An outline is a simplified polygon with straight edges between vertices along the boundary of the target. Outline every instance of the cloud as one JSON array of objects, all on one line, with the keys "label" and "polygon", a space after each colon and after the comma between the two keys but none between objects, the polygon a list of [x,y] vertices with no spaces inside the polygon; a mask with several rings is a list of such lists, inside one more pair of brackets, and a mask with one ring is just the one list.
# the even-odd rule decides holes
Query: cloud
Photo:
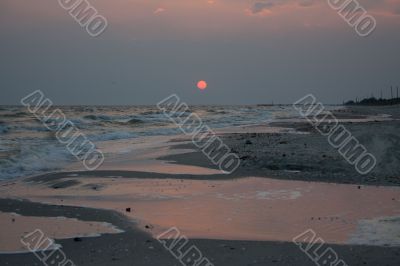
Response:
[{"label": "cloud", "polygon": [[250,10],[254,14],[260,13],[267,9],[271,9],[274,5],[273,3],[267,2],[257,2],[253,4]]},{"label": "cloud", "polygon": [[157,15],[161,13],[167,11],[165,9],[160,7],[161,8],[157,8],[153,13],[153,14]]},{"label": "cloud", "polygon": [[275,7],[281,6],[279,7],[292,6],[297,5],[301,7],[309,7],[314,5],[315,1],[316,0],[264,0],[260,0],[254,3],[253,3],[250,9],[250,10],[252,14],[256,14],[261,13],[267,10],[270,11]]},{"label": "cloud", "polygon": [[314,0],[301,0],[303,1],[299,1],[299,5],[303,7],[309,7],[313,5],[314,5]]}]

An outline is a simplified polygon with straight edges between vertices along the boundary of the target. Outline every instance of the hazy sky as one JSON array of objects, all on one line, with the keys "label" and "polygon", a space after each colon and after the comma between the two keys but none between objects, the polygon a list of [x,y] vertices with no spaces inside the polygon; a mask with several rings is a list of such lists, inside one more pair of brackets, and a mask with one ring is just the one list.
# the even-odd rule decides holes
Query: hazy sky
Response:
[{"label": "hazy sky", "polygon": [[[377,21],[377,28],[369,37],[361,37],[328,5],[327,0],[164,0],[88,0],[108,20],[109,26],[101,36],[93,38],[59,5],[58,0],[0,0],[0,83],[1,91],[0,104],[19,104],[19,99],[36,89],[40,89],[57,104],[154,104],[172,93],[176,93],[186,102],[196,104],[249,104],[277,102],[291,103],[310,92],[326,103],[340,103],[345,99],[377,94],[381,88],[386,89],[386,97],[390,85],[400,85],[400,0],[357,0]],[[196,82],[201,79],[207,80],[209,86],[204,92],[196,89]]]}]

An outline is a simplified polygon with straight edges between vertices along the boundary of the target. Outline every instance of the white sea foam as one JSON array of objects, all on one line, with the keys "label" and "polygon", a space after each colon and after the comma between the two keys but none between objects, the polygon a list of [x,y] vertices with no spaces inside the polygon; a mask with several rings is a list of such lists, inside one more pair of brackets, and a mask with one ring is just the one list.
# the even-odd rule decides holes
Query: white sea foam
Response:
[{"label": "white sea foam", "polygon": [[400,215],[395,217],[384,217],[359,221],[358,226],[356,232],[352,235],[348,241],[349,244],[365,245],[380,246],[393,246],[400,247]]},{"label": "white sea foam", "polygon": [[[2,106],[0,112],[0,180],[36,174],[51,171],[61,170],[75,160],[62,145],[58,143],[53,132],[48,129],[23,107],[9,106]],[[104,145],[112,145],[115,141],[135,139],[150,136],[176,135],[180,133],[178,128],[154,106],[66,106],[60,108],[66,116],[68,120],[73,122],[77,128],[95,144],[100,142]],[[296,113],[291,107],[273,106],[195,106],[190,109],[200,116],[205,124],[214,129],[245,125],[261,124],[279,118],[296,117]],[[115,153],[123,153],[122,150]],[[106,156],[113,156],[112,153]]]}]

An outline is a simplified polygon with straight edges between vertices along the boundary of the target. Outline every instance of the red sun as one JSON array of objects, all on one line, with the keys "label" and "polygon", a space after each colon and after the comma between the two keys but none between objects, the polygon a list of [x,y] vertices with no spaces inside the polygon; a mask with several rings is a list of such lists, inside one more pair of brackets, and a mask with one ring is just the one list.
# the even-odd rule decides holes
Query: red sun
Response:
[{"label": "red sun", "polygon": [[197,86],[200,90],[203,90],[207,88],[207,82],[203,80],[199,80],[201,81],[198,81]]}]

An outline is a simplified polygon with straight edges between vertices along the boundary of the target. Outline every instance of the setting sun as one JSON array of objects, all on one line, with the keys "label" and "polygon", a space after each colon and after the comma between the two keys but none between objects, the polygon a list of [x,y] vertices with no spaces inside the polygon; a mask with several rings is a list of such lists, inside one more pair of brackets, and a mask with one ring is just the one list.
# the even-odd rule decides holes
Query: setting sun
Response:
[{"label": "setting sun", "polygon": [[203,90],[207,88],[207,82],[203,80],[199,80],[201,81],[198,81],[197,86],[200,90]]}]

